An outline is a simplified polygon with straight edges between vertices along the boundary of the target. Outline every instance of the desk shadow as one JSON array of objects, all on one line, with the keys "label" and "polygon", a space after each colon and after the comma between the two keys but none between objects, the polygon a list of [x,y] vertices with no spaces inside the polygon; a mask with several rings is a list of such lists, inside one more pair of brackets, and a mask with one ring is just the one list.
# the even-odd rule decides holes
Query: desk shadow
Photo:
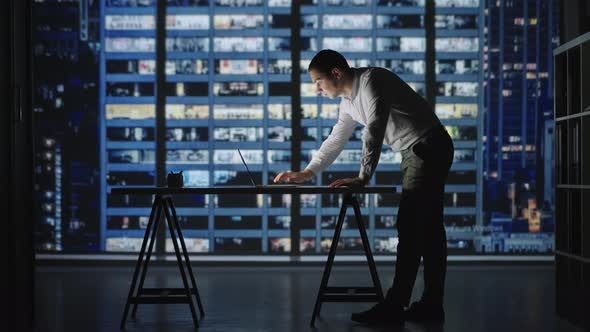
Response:
[{"label": "desk shadow", "polygon": [[416,323],[410,323],[406,322],[404,326],[377,325],[352,325],[347,331],[355,331],[378,332],[440,332],[444,332],[444,324],[438,324]]},{"label": "desk shadow", "polygon": [[438,323],[406,323],[406,327],[411,327],[410,331],[415,332],[444,332],[444,324]]},{"label": "desk shadow", "polygon": [[289,331],[298,332],[304,330],[322,332],[386,332],[445,332],[444,323],[425,323],[407,322],[402,326],[387,324],[366,325],[354,322],[344,319],[332,319],[324,321],[321,317],[318,317],[314,327],[292,326]]}]

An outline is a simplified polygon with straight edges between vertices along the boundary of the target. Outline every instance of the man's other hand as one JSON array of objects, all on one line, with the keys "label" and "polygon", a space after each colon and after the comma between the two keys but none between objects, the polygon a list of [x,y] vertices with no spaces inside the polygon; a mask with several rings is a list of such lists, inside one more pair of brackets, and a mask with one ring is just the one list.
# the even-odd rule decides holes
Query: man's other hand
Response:
[{"label": "man's other hand", "polygon": [[290,183],[301,183],[310,179],[314,177],[316,175],[310,170],[305,169],[307,170],[305,170],[301,172],[297,172],[287,171],[279,173],[274,179],[274,183],[279,183],[283,182]]},{"label": "man's other hand", "polygon": [[358,177],[354,177],[356,178],[349,178],[339,179],[332,182],[329,186],[330,187],[340,187],[344,186],[353,187],[355,186],[362,187],[366,185],[365,181]]}]

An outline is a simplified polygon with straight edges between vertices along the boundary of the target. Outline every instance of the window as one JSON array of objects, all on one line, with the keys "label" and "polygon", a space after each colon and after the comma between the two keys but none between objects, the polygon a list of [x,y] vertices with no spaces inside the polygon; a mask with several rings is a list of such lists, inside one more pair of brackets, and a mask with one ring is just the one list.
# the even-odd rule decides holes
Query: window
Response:
[{"label": "window", "polygon": [[[310,161],[338,118],[338,101],[318,96],[307,72],[308,65],[316,51],[329,48],[342,52],[353,67],[381,66],[397,74],[414,90],[425,96],[428,84],[424,79],[430,64],[426,61],[425,0],[304,0],[300,1],[300,39],[293,40],[291,34],[293,17],[290,0],[168,0],[164,41],[156,32],[156,0],[106,0],[101,3],[95,40],[87,45],[97,57],[100,78],[95,88],[100,96],[98,115],[101,127],[99,132],[100,174],[96,175],[101,212],[95,251],[137,251],[149,214],[150,198],[117,198],[107,193],[113,187],[127,185],[152,186],[162,183],[157,174],[182,171],[186,186],[233,185],[251,185],[250,178],[236,152],[240,147],[256,183],[268,184],[279,171],[290,169],[297,156],[291,150],[293,143],[301,144],[301,168]],[[189,251],[201,253],[263,253],[284,254],[296,249],[305,254],[317,254],[326,250],[329,240],[321,230],[332,230],[338,213],[338,196],[301,195],[297,223],[291,223],[293,201],[290,195],[193,196],[177,201]],[[477,173],[479,160],[480,80],[480,7],[484,4],[478,0],[436,0],[435,111],[457,144],[445,202],[455,219],[445,222],[473,225],[478,202]],[[381,253],[396,252],[397,239],[394,226],[399,195],[365,195],[360,198],[371,241]],[[313,184],[326,185],[338,178],[357,175],[362,151],[363,128],[358,126],[332,167],[316,177]],[[372,184],[400,184],[401,153],[384,147]],[[49,135],[50,146],[43,147],[40,171],[55,176],[71,176],[63,170],[67,153],[62,142]],[[39,87],[40,95],[54,96],[35,106],[37,112],[46,109],[65,110],[68,106],[67,95],[73,92],[65,78],[53,86]],[[43,190],[48,193],[43,220],[52,225],[51,232],[66,234],[58,226],[67,223],[56,214],[63,194],[53,185]],[[49,43],[37,52],[69,52],[79,47],[80,39]],[[163,40],[166,52],[164,85],[157,82],[156,48]],[[343,248],[356,254],[361,250],[357,239],[347,234],[343,239]],[[301,111],[301,135],[294,135],[291,119]],[[292,83],[293,66],[301,70],[300,85]],[[291,243],[291,226],[299,229],[300,243]],[[164,91],[163,109],[156,106],[159,91]],[[56,240],[43,246],[63,249],[63,243]],[[299,52],[300,63],[292,63],[291,52]],[[156,146],[164,142],[164,156],[158,156]],[[60,28],[76,31],[75,25],[60,23]],[[292,96],[301,97],[297,106],[301,109],[293,109]],[[155,119],[161,116],[165,117],[163,124]],[[166,248],[170,250],[171,241],[166,239]]]}]

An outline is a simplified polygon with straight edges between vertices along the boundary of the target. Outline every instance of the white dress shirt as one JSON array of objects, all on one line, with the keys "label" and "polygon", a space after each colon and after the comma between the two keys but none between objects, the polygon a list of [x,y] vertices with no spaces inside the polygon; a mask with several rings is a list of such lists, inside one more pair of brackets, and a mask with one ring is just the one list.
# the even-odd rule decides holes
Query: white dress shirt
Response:
[{"label": "white dress shirt", "polygon": [[338,119],[330,134],[313,157],[306,168],[317,174],[331,165],[346,145],[354,130],[359,124],[364,126],[363,137],[363,150],[359,177],[367,183],[374,172],[380,157],[382,145],[387,143],[395,152],[406,149],[430,130],[441,123],[428,103],[408,85],[395,74],[385,68],[371,67],[369,68],[352,68],[353,78],[352,93],[350,97],[342,97],[339,109]]}]

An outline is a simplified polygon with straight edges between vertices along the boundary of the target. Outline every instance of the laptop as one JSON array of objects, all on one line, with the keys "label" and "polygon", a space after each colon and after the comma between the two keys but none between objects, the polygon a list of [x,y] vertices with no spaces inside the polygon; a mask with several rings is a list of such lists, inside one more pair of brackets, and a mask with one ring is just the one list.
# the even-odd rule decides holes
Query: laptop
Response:
[{"label": "laptop", "polygon": [[293,184],[280,184],[260,185],[256,184],[253,177],[250,172],[248,167],[239,148],[237,150],[249,176],[250,180],[254,187],[261,188],[266,188],[270,187],[275,188],[280,187],[284,188],[288,188],[297,187],[297,185]]}]

